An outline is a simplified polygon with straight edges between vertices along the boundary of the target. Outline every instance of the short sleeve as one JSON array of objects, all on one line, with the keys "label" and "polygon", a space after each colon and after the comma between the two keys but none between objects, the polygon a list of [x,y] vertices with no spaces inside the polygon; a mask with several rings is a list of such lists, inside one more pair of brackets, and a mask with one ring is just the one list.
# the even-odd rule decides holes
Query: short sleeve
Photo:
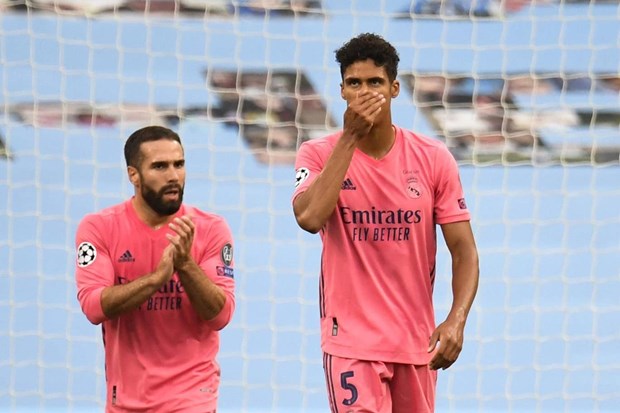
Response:
[{"label": "short sleeve", "polygon": [[467,207],[458,169],[458,165],[456,161],[445,145],[440,145],[437,150],[435,162],[435,194],[434,221],[438,224],[443,224],[470,220],[470,213]]},{"label": "short sleeve", "polygon": [[295,164],[295,189],[292,198],[293,202],[297,196],[305,191],[321,172],[324,166],[324,162],[316,151],[316,145],[312,145],[310,140],[301,145],[297,153]]}]

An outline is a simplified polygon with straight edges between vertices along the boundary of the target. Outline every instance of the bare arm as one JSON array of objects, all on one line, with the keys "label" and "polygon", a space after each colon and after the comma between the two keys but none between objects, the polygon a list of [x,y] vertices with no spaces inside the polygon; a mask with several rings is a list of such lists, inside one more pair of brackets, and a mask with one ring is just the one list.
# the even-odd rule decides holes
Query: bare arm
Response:
[{"label": "bare arm", "polygon": [[295,199],[293,208],[296,219],[300,227],[308,232],[315,233],[321,230],[333,212],[339,196],[342,182],[348,169],[356,147],[359,140],[367,136],[385,100],[382,95],[372,92],[365,91],[360,93],[357,99],[349,104],[344,116],[344,127],[343,132],[319,176],[312,182],[306,191],[301,194]]},{"label": "bare arm", "polygon": [[441,225],[444,237],[452,258],[452,280],[453,302],[446,320],[437,327],[430,339],[429,352],[433,351],[439,342],[439,349],[430,362],[430,367],[435,370],[448,368],[456,361],[462,349],[465,324],[477,291],[479,276],[479,266],[477,249],[469,221],[465,221]]},{"label": "bare arm", "polygon": [[101,295],[101,304],[103,312],[107,318],[112,319],[137,308],[156,292],[160,287],[172,277],[173,271],[173,246],[171,245],[165,249],[161,259],[156,270],[135,280],[125,284],[110,286],[103,289]]},{"label": "bare arm", "polygon": [[322,228],[333,212],[339,196],[342,182],[348,169],[351,160],[356,146],[355,140],[350,137],[343,134],[335,146],[333,151],[320,174],[310,185],[307,190],[300,194],[295,200],[293,206],[294,213],[299,226],[303,229],[311,233],[317,233]]},{"label": "bare arm", "polygon": [[207,277],[202,270],[190,255],[194,234],[195,227],[190,217],[184,216],[176,219],[168,225],[178,235],[169,235],[168,237],[174,247],[174,267],[177,272],[193,308],[203,320],[210,320],[217,316],[223,308],[226,302],[226,296],[223,290]]},{"label": "bare arm", "polygon": [[479,269],[478,254],[470,224],[468,221],[442,225],[442,231],[452,258],[452,270],[453,276],[452,280],[453,300],[452,306],[447,318],[455,318],[464,324],[468,315],[474,300],[477,290],[479,278]]}]

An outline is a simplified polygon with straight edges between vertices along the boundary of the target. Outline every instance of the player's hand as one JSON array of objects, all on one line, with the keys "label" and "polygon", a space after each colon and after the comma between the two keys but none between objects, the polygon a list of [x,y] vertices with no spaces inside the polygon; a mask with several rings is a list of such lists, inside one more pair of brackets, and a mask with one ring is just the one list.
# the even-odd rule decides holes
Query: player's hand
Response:
[{"label": "player's hand", "polygon": [[174,272],[174,245],[170,244],[165,248],[161,258],[155,271],[156,276],[160,279],[162,283],[168,281],[172,276]]},{"label": "player's hand", "polygon": [[464,323],[448,319],[437,327],[431,336],[428,351],[430,353],[434,351],[438,347],[437,351],[431,360],[429,366],[432,370],[445,369],[449,368],[457,359],[462,349],[463,343],[463,337]]},{"label": "player's hand", "polygon": [[386,100],[384,96],[376,92],[364,90],[358,94],[356,98],[348,102],[347,108],[344,114],[344,132],[350,134],[357,139],[362,139],[368,135],[373,125],[376,118],[381,111],[382,106]]},{"label": "player's hand", "polygon": [[183,267],[188,262],[191,260],[191,249],[194,237],[195,226],[190,216],[184,215],[185,216],[175,218],[169,225],[169,228],[175,233],[171,234],[167,234],[167,238],[174,247],[174,267],[178,269]]}]

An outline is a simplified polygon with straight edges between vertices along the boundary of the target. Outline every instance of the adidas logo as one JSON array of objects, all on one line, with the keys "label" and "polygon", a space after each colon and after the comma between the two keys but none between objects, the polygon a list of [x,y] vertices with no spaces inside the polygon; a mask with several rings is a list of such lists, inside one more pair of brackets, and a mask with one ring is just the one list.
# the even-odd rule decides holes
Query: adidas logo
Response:
[{"label": "adidas logo", "polygon": [[344,180],[341,187],[341,190],[356,190],[356,187],[352,180],[349,178],[348,178]]},{"label": "adidas logo", "polygon": [[121,256],[118,260],[118,262],[134,262],[135,260],[135,258],[134,258],[129,250],[126,250]]}]

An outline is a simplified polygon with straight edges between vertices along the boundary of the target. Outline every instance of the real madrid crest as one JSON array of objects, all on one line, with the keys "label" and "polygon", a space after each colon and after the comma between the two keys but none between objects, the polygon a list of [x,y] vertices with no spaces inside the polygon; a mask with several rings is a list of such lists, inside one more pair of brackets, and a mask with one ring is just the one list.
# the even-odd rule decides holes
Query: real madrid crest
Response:
[{"label": "real madrid crest", "polygon": [[422,188],[418,181],[418,177],[411,177],[407,179],[406,190],[408,196],[415,199],[419,198],[422,194]]}]

